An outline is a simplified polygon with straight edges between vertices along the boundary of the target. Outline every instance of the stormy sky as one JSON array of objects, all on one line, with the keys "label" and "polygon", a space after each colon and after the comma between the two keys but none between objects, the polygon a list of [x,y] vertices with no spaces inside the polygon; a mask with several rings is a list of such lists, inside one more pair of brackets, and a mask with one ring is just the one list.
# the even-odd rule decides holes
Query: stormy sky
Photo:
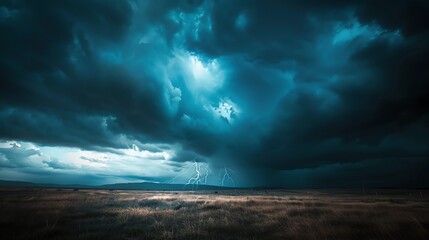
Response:
[{"label": "stormy sky", "polygon": [[424,0],[396,1],[349,1],[189,0],[178,1],[112,0],[37,0],[0,0],[0,179],[38,182],[96,184],[123,182],[197,183],[230,186],[323,187],[429,187],[429,2]]}]

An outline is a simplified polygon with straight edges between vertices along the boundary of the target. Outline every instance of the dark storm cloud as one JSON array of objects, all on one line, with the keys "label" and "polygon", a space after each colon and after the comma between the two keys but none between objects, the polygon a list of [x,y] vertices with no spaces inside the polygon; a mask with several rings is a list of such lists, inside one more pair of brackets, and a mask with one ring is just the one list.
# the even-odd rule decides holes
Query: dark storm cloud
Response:
[{"label": "dark storm cloud", "polygon": [[[337,178],[344,178],[343,168],[356,169],[369,179],[381,178],[390,171],[381,167],[391,160],[398,169],[417,159],[420,165],[427,164],[429,137],[429,86],[427,70],[429,60],[428,1],[154,1],[19,1],[2,1],[0,15],[0,78],[0,137],[56,146],[74,146],[87,149],[130,148],[129,140],[141,143],[138,147],[158,148],[149,144],[176,144],[174,161],[207,160],[214,166],[230,165],[248,171],[248,175],[270,182],[282,181],[281,171],[305,171],[299,169],[312,168],[313,183],[323,178],[329,184]],[[221,73],[208,82],[191,82],[192,70],[186,54],[197,56],[201,64],[211,65],[214,58]],[[398,184],[399,178],[386,178],[387,182]],[[221,103],[226,103],[228,110],[222,109]],[[222,78],[222,83],[212,83]]]},{"label": "dark storm cloud", "polygon": [[111,61],[98,52],[100,45],[110,49],[115,47],[127,34],[132,16],[131,6],[126,1],[91,1],[87,2],[77,1],[40,1],[36,2],[12,1],[3,9],[16,12],[13,16],[8,16],[0,22],[3,35],[0,44],[2,54],[1,63],[1,114],[3,121],[0,131],[4,138],[20,139],[44,143],[89,147],[93,145],[117,145],[111,137],[118,131],[133,131],[136,125],[148,132],[161,130],[165,124],[166,118],[159,93],[162,87],[153,74],[143,70],[138,77],[124,66]]},{"label": "dark storm cloud", "polygon": [[[262,134],[256,149],[243,159],[243,163],[253,161],[277,168],[294,168],[318,166],[331,162],[357,161],[376,157],[417,156],[427,156],[426,137],[412,137],[420,131],[427,132],[427,123],[423,117],[427,116],[428,88],[424,66],[428,59],[427,28],[424,22],[415,23],[425,17],[412,9],[428,9],[425,2],[403,2],[389,5],[388,10],[380,10],[386,3],[363,4],[350,2],[341,4],[332,2],[317,4],[276,2],[272,4],[260,1],[248,1],[235,5],[225,1],[214,6],[211,14],[212,30],[205,29],[199,39],[189,35],[189,47],[212,56],[239,54],[256,70],[251,70],[231,65],[233,74],[229,76],[232,91],[251,104],[252,113],[258,115],[270,104],[277,104],[274,117],[266,122],[259,120],[256,124],[267,124],[270,130]],[[379,23],[384,32],[374,40],[356,38],[345,46],[343,52],[339,50],[326,51],[320,48],[324,40],[321,36],[330,32],[337,22],[353,23],[353,18],[360,20],[360,24]],[[295,72],[294,87],[290,87],[284,78],[278,76],[282,73],[274,70]],[[239,29],[233,24],[243,13],[249,25]],[[248,145],[244,144],[243,148],[229,145],[233,153],[247,151]],[[404,36],[396,42],[392,39],[396,30]],[[399,146],[388,140],[393,136],[403,143]],[[278,102],[268,99],[283,96]],[[289,91],[281,93],[281,89],[289,87]],[[330,54],[329,58],[321,59],[324,54]],[[266,76],[257,76],[266,71]],[[409,36],[418,33],[422,36]]]}]

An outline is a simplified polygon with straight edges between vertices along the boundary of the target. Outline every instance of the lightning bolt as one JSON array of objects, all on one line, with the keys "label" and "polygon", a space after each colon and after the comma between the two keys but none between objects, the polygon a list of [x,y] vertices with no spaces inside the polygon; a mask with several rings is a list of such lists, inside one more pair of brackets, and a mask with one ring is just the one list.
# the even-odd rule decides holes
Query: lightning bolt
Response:
[{"label": "lightning bolt", "polygon": [[[196,157],[193,161],[189,161],[182,169],[178,175],[167,181],[171,183],[176,181],[176,179],[180,179],[180,177],[185,176],[189,176],[188,179],[184,185],[185,188],[188,185],[193,185],[193,189],[198,187],[198,185],[204,184],[208,184],[210,175],[214,174],[213,173],[212,168],[211,170],[210,165],[204,162],[197,162]],[[223,186],[229,185],[235,186],[235,182],[234,178],[235,172],[231,169],[225,166],[224,168],[220,168],[219,171],[220,185]]]},{"label": "lightning bolt", "polygon": [[204,182],[202,183],[207,184],[208,180],[208,176],[210,175],[210,169],[208,165],[206,165],[206,170],[204,178]]},{"label": "lightning bolt", "polygon": [[201,165],[194,159],[195,172],[196,172],[195,176],[191,177],[185,185],[185,186],[191,184],[198,185],[201,181],[201,171],[200,173]]},{"label": "lightning bolt", "polygon": [[225,181],[226,181],[233,184],[234,187],[235,185],[235,183],[232,177],[230,176],[229,171],[230,171],[234,172],[232,170],[226,167],[224,169],[224,173],[221,183],[222,187],[223,186],[225,185]]}]

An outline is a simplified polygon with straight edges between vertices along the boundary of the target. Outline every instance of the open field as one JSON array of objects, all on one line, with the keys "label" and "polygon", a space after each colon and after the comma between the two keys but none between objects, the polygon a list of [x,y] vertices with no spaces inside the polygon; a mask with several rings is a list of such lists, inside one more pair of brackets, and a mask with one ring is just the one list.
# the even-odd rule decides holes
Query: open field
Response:
[{"label": "open field", "polygon": [[341,191],[285,191],[209,191],[181,192],[85,190],[59,189],[0,189],[0,239],[181,239],[429,239],[429,191],[370,190],[365,192]]}]

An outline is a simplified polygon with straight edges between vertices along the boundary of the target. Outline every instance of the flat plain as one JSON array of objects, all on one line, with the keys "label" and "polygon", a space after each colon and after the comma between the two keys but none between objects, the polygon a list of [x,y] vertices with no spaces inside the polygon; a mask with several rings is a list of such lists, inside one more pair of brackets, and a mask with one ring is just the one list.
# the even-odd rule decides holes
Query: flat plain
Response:
[{"label": "flat plain", "polygon": [[416,190],[240,190],[204,191],[147,191],[59,189],[20,189],[2,188],[0,192],[0,239],[6,240],[11,239],[303,239],[429,239],[429,191]]}]

